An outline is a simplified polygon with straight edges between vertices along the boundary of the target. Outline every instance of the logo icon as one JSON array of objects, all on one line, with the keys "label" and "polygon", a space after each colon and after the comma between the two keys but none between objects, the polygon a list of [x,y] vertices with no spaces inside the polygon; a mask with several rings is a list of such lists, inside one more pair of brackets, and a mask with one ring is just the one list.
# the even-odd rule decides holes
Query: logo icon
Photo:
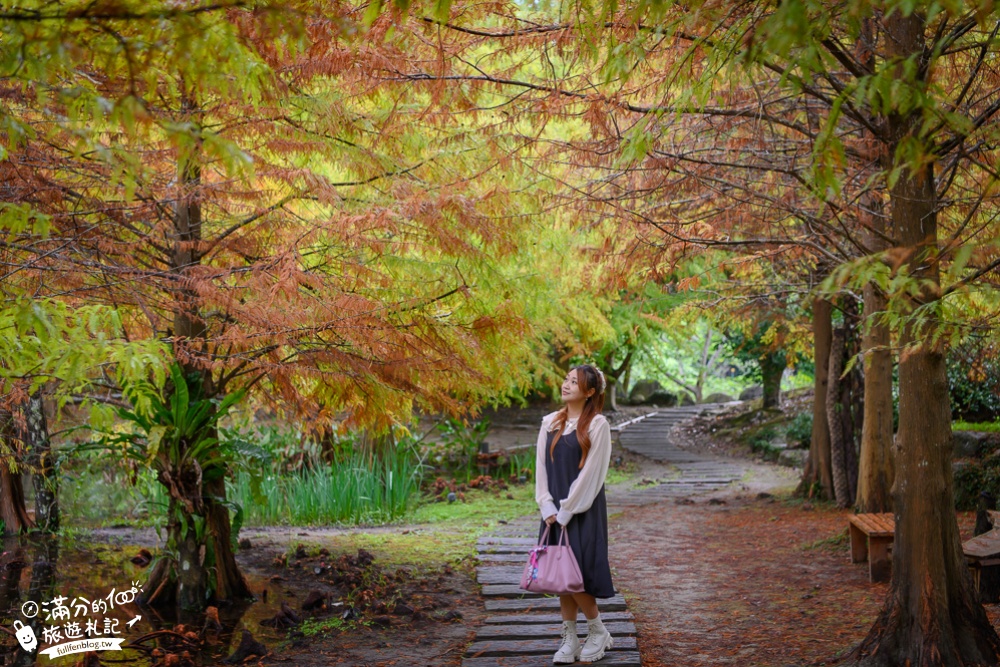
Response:
[{"label": "logo icon", "polygon": [[20,620],[15,620],[14,625],[16,637],[21,647],[28,652],[34,651],[37,647],[37,639],[31,626],[25,626]]}]

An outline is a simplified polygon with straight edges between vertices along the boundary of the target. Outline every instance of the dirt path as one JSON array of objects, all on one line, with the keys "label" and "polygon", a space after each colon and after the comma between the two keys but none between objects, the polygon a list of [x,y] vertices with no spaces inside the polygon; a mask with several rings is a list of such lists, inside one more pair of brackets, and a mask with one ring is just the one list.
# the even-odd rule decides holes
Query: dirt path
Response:
[{"label": "dirt path", "polygon": [[[625,595],[634,616],[643,666],[697,667],[719,665],[782,667],[837,664],[863,639],[882,606],[889,585],[869,583],[866,564],[851,564],[846,533],[848,511],[790,497],[798,473],[741,458],[714,458],[745,470],[740,481],[715,490],[670,494],[669,486],[654,478],[661,497],[652,502],[621,503],[611,522],[611,556],[616,585]],[[712,449],[689,441],[668,443],[700,458]],[[963,539],[971,536],[975,516],[965,512],[958,517]],[[662,475],[662,463],[649,461],[642,471]],[[985,606],[995,626],[1000,615],[997,605]],[[638,488],[622,496],[626,500],[642,492]]]}]

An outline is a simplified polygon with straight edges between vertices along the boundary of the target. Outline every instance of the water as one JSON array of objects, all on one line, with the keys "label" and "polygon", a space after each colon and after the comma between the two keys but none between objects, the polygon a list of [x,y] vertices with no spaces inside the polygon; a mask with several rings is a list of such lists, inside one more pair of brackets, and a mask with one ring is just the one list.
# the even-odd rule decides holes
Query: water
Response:
[{"label": "water", "polygon": [[[133,582],[142,588],[149,570],[131,563],[130,559],[138,553],[139,547],[131,545],[87,544],[73,539],[11,537],[3,539],[0,557],[0,628],[14,632],[14,620],[31,627],[41,650],[72,640],[66,637],[69,623],[79,623],[82,640],[87,638],[85,623],[89,620],[94,624],[91,629],[107,639],[122,638],[123,647],[151,632],[172,629],[179,619],[170,612],[143,607],[130,600],[134,592]],[[260,621],[272,616],[285,595],[278,583],[247,575],[252,590],[259,593],[267,589],[269,604],[259,602],[219,609],[219,619],[223,628],[216,643],[204,644],[207,650],[194,657],[203,664],[211,664],[234,651],[245,628],[269,648],[284,640],[284,633],[260,626]],[[29,667],[35,664],[60,666],[76,664],[82,654],[76,653],[51,659],[36,653],[30,654],[21,649],[13,636],[0,631],[0,667]],[[152,664],[145,651],[127,649],[123,651],[100,651],[102,660],[143,667]],[[143,643],[150,648],[166,647],[173,638],[166,632]],[[197,633],[205,626],[204,614],[181,620]],[[62,636],[56,642],[46,642],[45,627],[58,627]],[[24,616],[35,611],[30,602],[39,604],[38,614],[29,619]],[[136,617],[140,617],[130,628],[125,624]],[[46,613],[56,615],[54,619],[45,622]]]}]

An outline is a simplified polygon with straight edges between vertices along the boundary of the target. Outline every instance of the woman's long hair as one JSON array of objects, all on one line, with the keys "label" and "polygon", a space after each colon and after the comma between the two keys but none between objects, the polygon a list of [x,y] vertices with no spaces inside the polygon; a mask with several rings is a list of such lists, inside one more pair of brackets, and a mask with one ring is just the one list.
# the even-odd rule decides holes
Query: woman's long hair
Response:
[{"label": "woman's long hair", "polygon": [[[576,426],[576,433],[582,452],[579,468],[583,467],[591,446],[589,435],[589,426],[594,417],[602,412],[604,403],[604,391],[601,386],[600,376],[596,368],[590,365],[580,365],[571,369],[577,372],[578,385],[584,393],[594,388],[595,393],[586,400]],[[556,415],[551,425],[557,431],[550,448],[550,456],[554,457],[555,448],[561,436],[568,418],[568,409],[565,405]]]}]

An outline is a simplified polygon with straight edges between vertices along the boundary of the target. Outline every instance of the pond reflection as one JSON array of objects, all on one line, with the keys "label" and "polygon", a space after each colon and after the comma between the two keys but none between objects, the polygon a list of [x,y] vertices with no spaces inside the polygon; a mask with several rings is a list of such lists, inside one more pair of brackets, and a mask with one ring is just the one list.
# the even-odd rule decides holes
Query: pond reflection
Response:
[{"label": "pond reflection", "polygon": [[[218,607],[217,618],[201,614],[178,617],[174,610],[154,609],[136,604],[127,593],[136,582],[141,588],[146,578],[146,569],[129,561],[140,548],[126,545],[84,544],[75,539],[32,536],[3,537],[0,564],[0,667],[30,667],[35,664],[74,665],[83,657],[81,653],[68,654],[50,659],[38,651],[76,639],[87,639],[87,626],[106,638],[121,638],[123,651],[104,651],[99,654],[103,660],[142,667],[153,664],[151,653],[155,648],[167,653],[188,652],[195,664],[212,664],[234,652],[245,627],[265,645],[273,645],[284,638],[284,634],[260,626],[260,621],[274,613],[265,605],[252,603]],[[44,618],[52,612],[55,603],[70,609],[64,627],[78,621],[80,635],[53,639],[52,627],[62,622]],[[14,635],[15,620],[31,629],[38,642],[38,648],[30,653],[21,649]],[[274,583],[248,577],[253,589],[258,592],[270,587],[273,601],[284,598]],[[36,616],[27,619],[23,608],[31,600],[41,606]],[[184,625],[183,635],[175,632],[179,623]],[[84,620],[91,620],[95,625],[84,626]]]}]

